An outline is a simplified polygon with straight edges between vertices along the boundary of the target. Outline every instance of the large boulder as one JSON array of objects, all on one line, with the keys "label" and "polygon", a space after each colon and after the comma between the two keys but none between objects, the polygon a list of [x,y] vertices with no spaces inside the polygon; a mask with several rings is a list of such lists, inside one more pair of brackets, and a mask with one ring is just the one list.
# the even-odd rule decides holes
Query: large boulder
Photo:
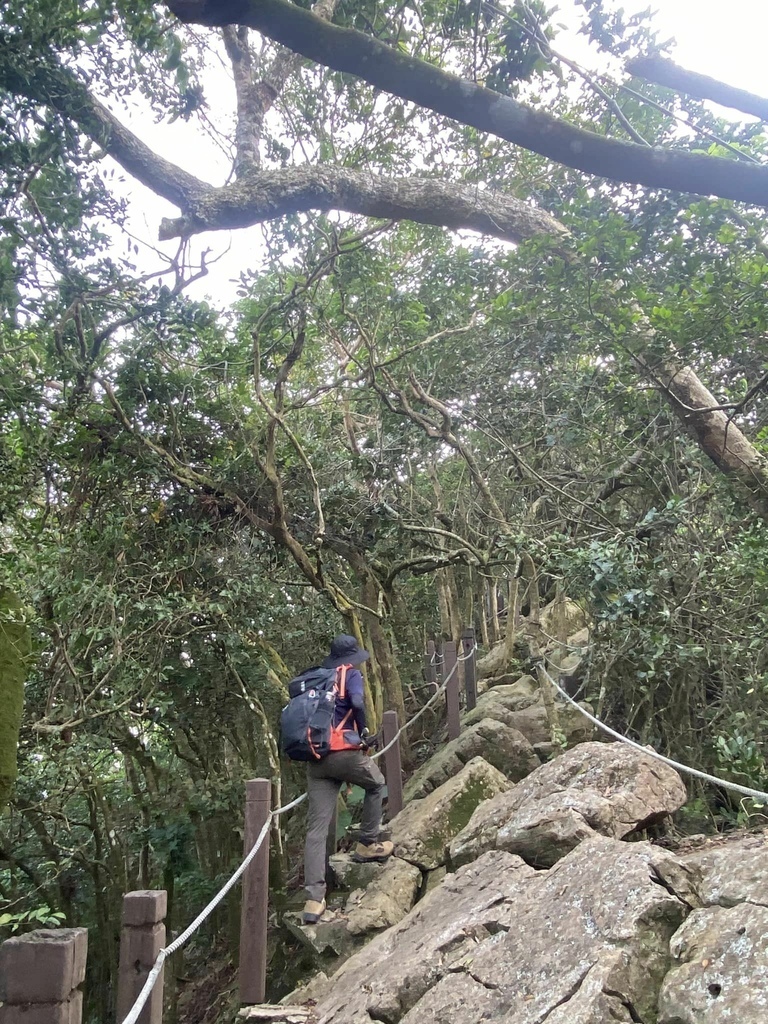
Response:
[{"label": "large boulder", "polygon": [[701,875],[699,891],[704,906],[732,907],[744,902],[768,905],[768,838],[764,835],[747,835],[721,841],[689,854],[681,855],[686,864],[696,869]]},{"label": "large boulder", "polygon": [[558,608],[558,601],[553,601],[541,609],[539,622],[541,630],[546,637],[558,637],[558,629],[562,630],[562,635],[569,638],[589,627],[590,623],[589,616],[580,606],[570,599],[565,599],[562,603],[562,607]]},{"label": "large boulder", "polygon": [[389,824],[397,856],[414,864],[423,870],[432,870],[446,863],[448,844],[467,824],[478,806],[483,802],[507,790],[510,784],[500,772],[481,757],[474,757],[451,779],[422,799],[412,800]]},{"label": "large boulder", "polygon": [[450,844],[450,863],[456,866],[469,862],[490,849],[502,849],[518,854],[534,865],[544,867],[551,865],[592,834],[600,834],[619,839],[661,820],[681,807],[686,801],[686,789],[675,771],[650,756],[624,744],[584,743],[539,768],[518,785],[478,808],[466,828]]},{"label": "large boulder", "polygon": [[330,856],[329,863],[333,876],[336,888],[341,890],[350,891],[366,888],[371,885],[378,879],[385,869],[385,864],[373,862],[369,863],[357,863],[350,853],[337,853]]},{"label": "large boulder", "polygon": [[[479,697],[476,707],[464,716],[462,723],[465,727],[486,719],[496,720],[521,733],[538,752],[549,750],[551,740],[549,721],[538,684],[529,676],[524,676],[514,684],[494,686]],[[565,736],[568,748],[594,738],[595,727],[572,705],[558,702],[558,712],[561,729]],[[591,711],[590,705],[582,704],[586,710]]]},{"label": "large boulder", "polygon": [[344,911],[349,932],[354,935],[363,935],[390,927],[404,918],[416,901],[422,881],[422,874],[419,868],[394,856],[383,866],[380,874],[368,887],[353,892],[347,901]]},{"label": "large boulder", "polygon": [[283,923],[291,934],[307,949],[314,955],[318,964],[328,964],[332,970],[359,948],[363,940],[349,931],[345,917],[329,909],[315,925],[303,925],[300,913],[285,914]]},{"label": "large boulder", "polygon": [[522,1024],[592,1024],[655,1020],[657,992],[669,962],[669,939],[683,921],[693,897],[684,867],[672,856],[646,843],[627,844],[596,836],[546,872],[534,872],[518,858],[502,852],[492,852],[450,876],[411,911],[399,925],[377,937],[336,972],[329,994],[315,1007],[320,1024],[370,1024],[371,1019],[392,1024],[474,1024],[486,1020]]},{"label": "large boulder", "polygon": [[658,1024],[754,1024],[768,1020],[768,907],[745,903],[727,908],[713,907],[694,911],[670,941],[675,965],[666,977],[660,991]]},{"label": "large boulder", "polygon": [[463,724],[470,725],[486,716],[484,709],[490,706],[497,708],[502,707],[512,712],[529,706],[539,700],[539,689],[537,681],[531,675],[523,675],[511,674],[507,676],[501,676],[484,682],[488,684],[478,698],[476,708],[464,715],[462,719]]},{"label": "large boulder", "polygon": [[416,1004],[423,994],[456,964],[475,949],[478,941],[506,932],[512,925],[515,914],[514,900],[520,890],[520,882],[535,872],[518,858],[502,853],[490,855],[452,875],[419,902],[399,925],[377,936],[333,976],[330,991],[316,1008],[320,1020],[342,1024],[370,1024],[371,1019],[395,1023]]},{"label": "large boulder", "polygon": [[483,718],[470,727],[463,730],[457,739],[449,742],[418,770],[405,786],[404,795],[406,801],[424,797],[455,776],[473,758],[482,757],[512,781],[519,781],[539,766],[540,761],[531,744],[521,732],[491,718]]}]

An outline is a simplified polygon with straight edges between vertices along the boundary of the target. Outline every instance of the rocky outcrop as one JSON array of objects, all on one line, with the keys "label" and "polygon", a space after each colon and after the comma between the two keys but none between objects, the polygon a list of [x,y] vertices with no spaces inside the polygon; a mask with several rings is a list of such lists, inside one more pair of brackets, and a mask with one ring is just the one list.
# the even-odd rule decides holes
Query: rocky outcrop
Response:
[{"label": "rocky outcrop", "polygon": [[567,637],[569,645],[573,645],[572,638],[589,627],[589,618],[586,612],[575,602],[566,598],[559,607],[556,601],[551,602],[541,609],[539,624],[544,637],[555,637],[559,635]]},{"label": "rocky outcrop", "polygon": [[685,788],[676,771],[624,744],[584,743],[538,769],[521,783],[478,808],[468,825],[450,844],[450,863],[456,866],[470,862],[489,849],[500,849],[518,854],[530,863],[540,867],[550,866],[590,836],[600,834],[619,839],[662,819],[682,806],[686,798]]},{"label": "rocky outcrop", "polygon": [[528,739],[520,731],[492,718],[483,718],[462,731],[458,738],[450,742],[431,758],[409,781],[404,790],[405,801],[424,797],[455,776],[473,758],[482,757],[509,779],[516,781],[523,779],[539,766],[540,761]]},{"label": "rocky outcrop", "polygon": [[[492,700],[496,706],[500,705],[513,712],[522,708],[527,707],[538,700],[538,684],[532,676],[526,674],[521,676],[515,673],[501,676],[491,680],[485,680],[478,684],[478,689],[481,695],[478,699],[477,707],[462,718],[463,725],[470,725],[486,716],[482,709]],[[492,689],[488,688],[488,683],[492,684]]]},{"label": "rocky outcrop", "polygon": [[701,877],[699,890],[703,904],[709,906],[732,907],[745,902],[768,906],[768,838],[764,835],[748,835],[722,841],[717,845],[709,844],[703,849],[683,856],[685,863],[698,871]]},{"label": "rocky outcrop", "polygon": [[768,858],[768,839],[763,834],[708,841],[703,849],[683,856],[682,860],[697,878],[696,886],[704,907],[693,912],[671,939],[673,965],[662,986],[659,1001],[659,1024],[718,1024],[732,1021],[741,1024],[768,1020]]},{"label": "rocky outcrop", "polygon": [[362,935],[390,927],[403,919],[415,903],[422,881],[422,874],[419,868],[396,856],[386,863],[378,877],[366,888],[357,890],[351,894],[345,906],[348,930],[353,935]]},{"label": "rocky outcrop", "polygon": [[502,774],[480,757],[474,757],[451,779],[421,800],[412,800],[391,822],[390,828],[397,855],[424,870],[432,870],[446,863],[449,844],[465,827],[480,804],[507,790],[510,784]]},{"label": "rocky outcrop", "polygon": [[[487,690],[478,699],[477,706],[462,719],[462,725],[466,728],[490,719],[500,722],[521,734],[539,756],[547,756],[551,751],[551,735],[549,722],[538,684],[529,676],[523,676],[511,685],[499,685]],[[592,724],[572,705],[563,702],[558,704],[560,727],[565,736],[567,748],[592,739],[595,730]],[[589,704],[582,704],[587,711],[593,710]]]},{"label": "rocky outcrop", "polygon": [[713,907],[694,911],[672,938],[671,949],[675,965],[665,978],[659,997],[659,1024],[751,1024],[768,1020],[768,907],[746,903],[727,908]]},{"label": "rocky outcrop", "polygon": [[449,877],[412,910],[400,924],[379,936],[347,962],[334,977],[329,994],[314,1009],[321,1024],[368,1024],[372,1019],[390,1024],[477,1024],[485,1020],[503,1020],[520,1024],[595,1024],[610,1021],[649,1021],[655,1018],[657,992],[669,962],[669,940],[684,919],[694,898],[684,866],[670,855],[645,843],[629,844],[595,836],[546,872],[535,872],[516,856],[493,851]]}]

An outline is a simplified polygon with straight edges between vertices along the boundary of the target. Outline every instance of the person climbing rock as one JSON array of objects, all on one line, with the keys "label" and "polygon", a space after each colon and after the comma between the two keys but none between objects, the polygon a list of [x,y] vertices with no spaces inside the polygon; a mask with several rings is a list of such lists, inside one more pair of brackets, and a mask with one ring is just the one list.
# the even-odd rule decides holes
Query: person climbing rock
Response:
[{"label": "person climbing rock", "polygon": [[393,843],[379,839],[385,781],[382,773],[365,751],[378,746],[378,739],[367,730],[364,703],[364,680],[358,667],[370,657],[369,652],[360,647],[352,635],[341,634],[331,643],[329,656],[322,662],[322,669],[336,669],[336,683],[332,748],[326,756],[307,765],[308,817],[304,864],[305,887],[308,898],[301,917],[305,924],[315,924],[325,911],[326,880],[326,847],[329,828],[336,808],[339,791],[343,783],[357,785],[365,791],[359,840],[353,852],[353,859],[358,862],[384,862],[393,854]]}]

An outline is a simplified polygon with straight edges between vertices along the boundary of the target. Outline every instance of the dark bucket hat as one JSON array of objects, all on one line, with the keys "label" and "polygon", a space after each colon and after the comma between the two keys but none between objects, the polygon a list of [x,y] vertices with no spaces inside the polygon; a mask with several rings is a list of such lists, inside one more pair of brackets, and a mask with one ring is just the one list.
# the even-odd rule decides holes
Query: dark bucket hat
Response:
[{"label": "dark bucket hat", "polygon": [[345,664],[357,665],[367,661],[370,657],[369,652],[359,646],[355,637],[347,634],[342,634],[334,638],[330,646],[330,655],[323,660],[322,667],[327,669],[336,668]]}]

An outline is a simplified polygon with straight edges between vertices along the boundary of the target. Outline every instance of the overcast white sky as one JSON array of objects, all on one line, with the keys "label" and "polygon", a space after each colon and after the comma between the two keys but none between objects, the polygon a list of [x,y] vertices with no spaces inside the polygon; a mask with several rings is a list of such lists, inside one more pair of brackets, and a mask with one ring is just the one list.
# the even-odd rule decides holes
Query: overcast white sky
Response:
[{"label": "overcast white sky", "polygon": [[[673,56],[682,65],[762,95],[768,95],[768,0],[655,0],[656,22],[663,38],[674,37],[678,44]],[[136,108],[126,117],[125,111],[116,111],[140,137],[159,152],[216,185],[224,181],[229,171],[228,163],[213,144],[206,145],[195,122],[154,126],[143,110]],[[198,236],[192,244],[195,254],[209,248],[214,256],[229,250],[210,271],[209,276],[189,289],[188,294],[195,298],[210,297],[218,307],[230,303],[235,296],[235,281],[241,269],[258,268],[261,257],[260,234],[258,227],[242,231]],[[130,181],[131,229],[134,234],[173,255],[175,243],[155,243],[161,216],[177,216],[176,209]],[[210,115],[226,133],[233,105],[232,93],[222,76],[222,85],[208,92]],[[590,54],[585,38],[562,35],[557,39],[557,49],[589,66]],[[628,13],[645,9],[652,0],[626,0],[624,7]],[[563,21],[571,21],[572,0],[560,0]],[[157,266],[157,260],[144,251],[140,258],[141,265]]]}]

